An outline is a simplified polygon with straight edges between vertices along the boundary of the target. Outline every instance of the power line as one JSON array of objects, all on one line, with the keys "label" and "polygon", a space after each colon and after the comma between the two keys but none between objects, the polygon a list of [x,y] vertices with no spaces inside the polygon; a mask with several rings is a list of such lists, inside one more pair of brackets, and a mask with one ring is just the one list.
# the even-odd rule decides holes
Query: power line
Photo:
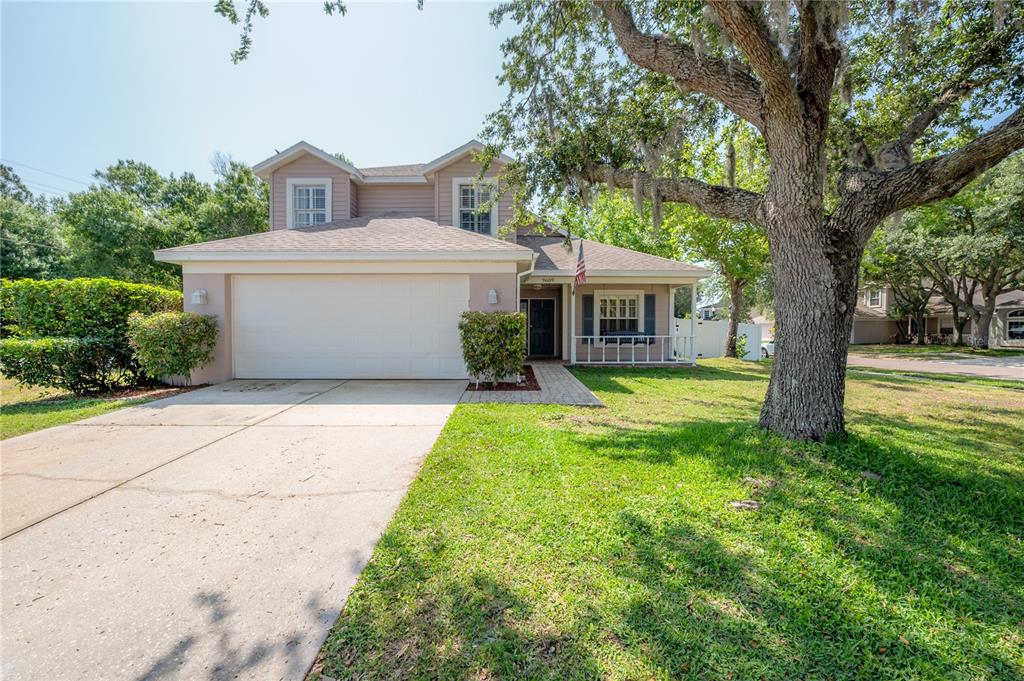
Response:
[{"label": "power line", "polygon": [[54,250],[64,250],[63,248],[49,244],[43,244],[35,242],[23,241],[0,235],[0,240],[7,241],[15,244],[21,246],[29,245]]},{"label": "power line", "polygon": [[22,163],[8,159],[0,159],[4,162],[22,167],[49,175],[83,185],[88,186],[92,183],[82,181],[35,167]]},{"label": "power line", "polygon": [[58,192],[62,194],[67,194],[73,191],[33,180],[27,180],[22,178],[22,182],[26,185],[37,188],[37,190],[50,193],[54,192]]}]

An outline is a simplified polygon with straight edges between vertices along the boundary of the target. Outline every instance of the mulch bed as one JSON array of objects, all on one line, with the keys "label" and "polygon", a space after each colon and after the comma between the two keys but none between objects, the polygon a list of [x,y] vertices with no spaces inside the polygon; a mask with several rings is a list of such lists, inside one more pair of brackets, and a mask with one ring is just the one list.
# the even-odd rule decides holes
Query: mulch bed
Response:
[{"label": "mulch bed", "polygon": [[490,387],[483,383],[478,384],[472,381],[468,386],[466,390],[473,391],[538,391],[541,389],[531,365],[525,365],[522,370],[525,379],[522,383],[502,382],[497,383]]}]

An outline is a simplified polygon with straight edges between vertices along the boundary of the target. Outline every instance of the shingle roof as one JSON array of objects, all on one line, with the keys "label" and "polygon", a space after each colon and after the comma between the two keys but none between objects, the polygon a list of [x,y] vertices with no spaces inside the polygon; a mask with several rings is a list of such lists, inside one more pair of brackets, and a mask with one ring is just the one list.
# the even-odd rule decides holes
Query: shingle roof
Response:
[{"label": "shingle roof", "polygon": [[421,174],[424,164],[423,163],[411,164],[386,166],[365,168],[359,168],[363,175],[367,177],[393,177],[416,176]]},{"label": "shingle roof", "polygon": [[858,302],[855,309],[855,318],[867,320],[883,320],[892,319],[883,308],[877,307],[871,307],[861,302]]},{"label": "shingle roof", "polygon": [[427,219],[391,214],[341,220],[320,225],[290,229],[283,229],[166,249],[157,252],[169,256],[180,253],[208,252],[213,253],[272,253],[346,252],[369,253],[409,252],[454,253],[513,253],[529,254],[529,249],[507,241],[449,226],[443,226]]},{"label": "shingle roof", "polygon": [[572,239],[571,249],[566,249],[564,237],[534,236],[518,236],[518,242],[538,253],[534,271],[549,270],[558,270],[575,272],[580,242],[584,242],[584,257],[588,273],[603,271],[671,271],[699,276],[710,274],[709,270],[701,266],[648,254],[589,240]]}]

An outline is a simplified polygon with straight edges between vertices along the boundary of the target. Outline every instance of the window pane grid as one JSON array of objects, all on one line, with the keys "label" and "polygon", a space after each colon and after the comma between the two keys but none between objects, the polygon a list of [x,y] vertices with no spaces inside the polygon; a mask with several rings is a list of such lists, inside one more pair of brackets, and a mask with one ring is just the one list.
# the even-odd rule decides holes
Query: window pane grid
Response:
[{"label": "window pane grid", "polygon": [[635,296],[612,296],[600,298],[599,306],[599,333],[603,335],[614,332],[639,333],[639,298]]},{"label": "window pane grid", "polygon": [[[458,190],[459,201],[458,222],[459,227],[466,230],[486,234],[490,234],[492,230],[491,215],[488,205],[491,199],[491,187],[485,184],[477,186],[470,184],[460,184]],[[486,206],[489,210],[483,210]]]},{"label": "window pane grid", "polygon": [[324,224],[328,221],[326,199],[326,185],[294,185],[292,194],[293,226],[306,226],[320,224]]}]

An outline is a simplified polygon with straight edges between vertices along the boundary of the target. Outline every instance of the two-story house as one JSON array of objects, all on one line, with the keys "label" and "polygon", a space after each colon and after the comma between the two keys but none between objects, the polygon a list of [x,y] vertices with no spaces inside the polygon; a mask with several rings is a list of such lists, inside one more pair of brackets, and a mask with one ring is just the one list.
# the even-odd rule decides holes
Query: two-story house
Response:
[{"label": "two-story house", "polygon": [[[681,337],[672,319],[675,290],[686,285],[692,292],[709,271],[701,267],[577,238],[568,242],[559,234],[520,234],[504,229],[512,214],[511,196],[497,183],[507,157],[496,158],[479,180],[481,168],[474,159],[483,146],[474,140],[429,162],[397,166],[358,168],[303,141],[253,166],[271,190],[268,232],[156,251],[157,260],[181,264],[186,309],[218,316],[221,329],[213,363],[195,374],[193,381],[218,382],[234,378],[465,378],[457,324],[465,310],[522,311],[528,316],[528,354],[576,363],[694,362],[693,330]],[[578,269],[585,269],[585,282],[577,278]]]},{"label": "two-story house", "polygon": [[[860,288],[850,338],[851,344],[876,344],[893,342],[897,336],[912,337],[914,333],[912,320],[895,315],[896,300],[890,287],[868,285]],[[990,347],[1024,347],[1024,291],[1010,291],[996,297],[996,307],[990,328],[988,342]],[[929,300],[924,320],[924,331],[927,336],[951,341],[954,335],[953,309],[941,295],[935,294]],[[964,330],[966,342],[970,343],[973,334],[972,323],[968,318]],[[985,303],[980,293],[976,293],[974,304],[980,310]]]}]

